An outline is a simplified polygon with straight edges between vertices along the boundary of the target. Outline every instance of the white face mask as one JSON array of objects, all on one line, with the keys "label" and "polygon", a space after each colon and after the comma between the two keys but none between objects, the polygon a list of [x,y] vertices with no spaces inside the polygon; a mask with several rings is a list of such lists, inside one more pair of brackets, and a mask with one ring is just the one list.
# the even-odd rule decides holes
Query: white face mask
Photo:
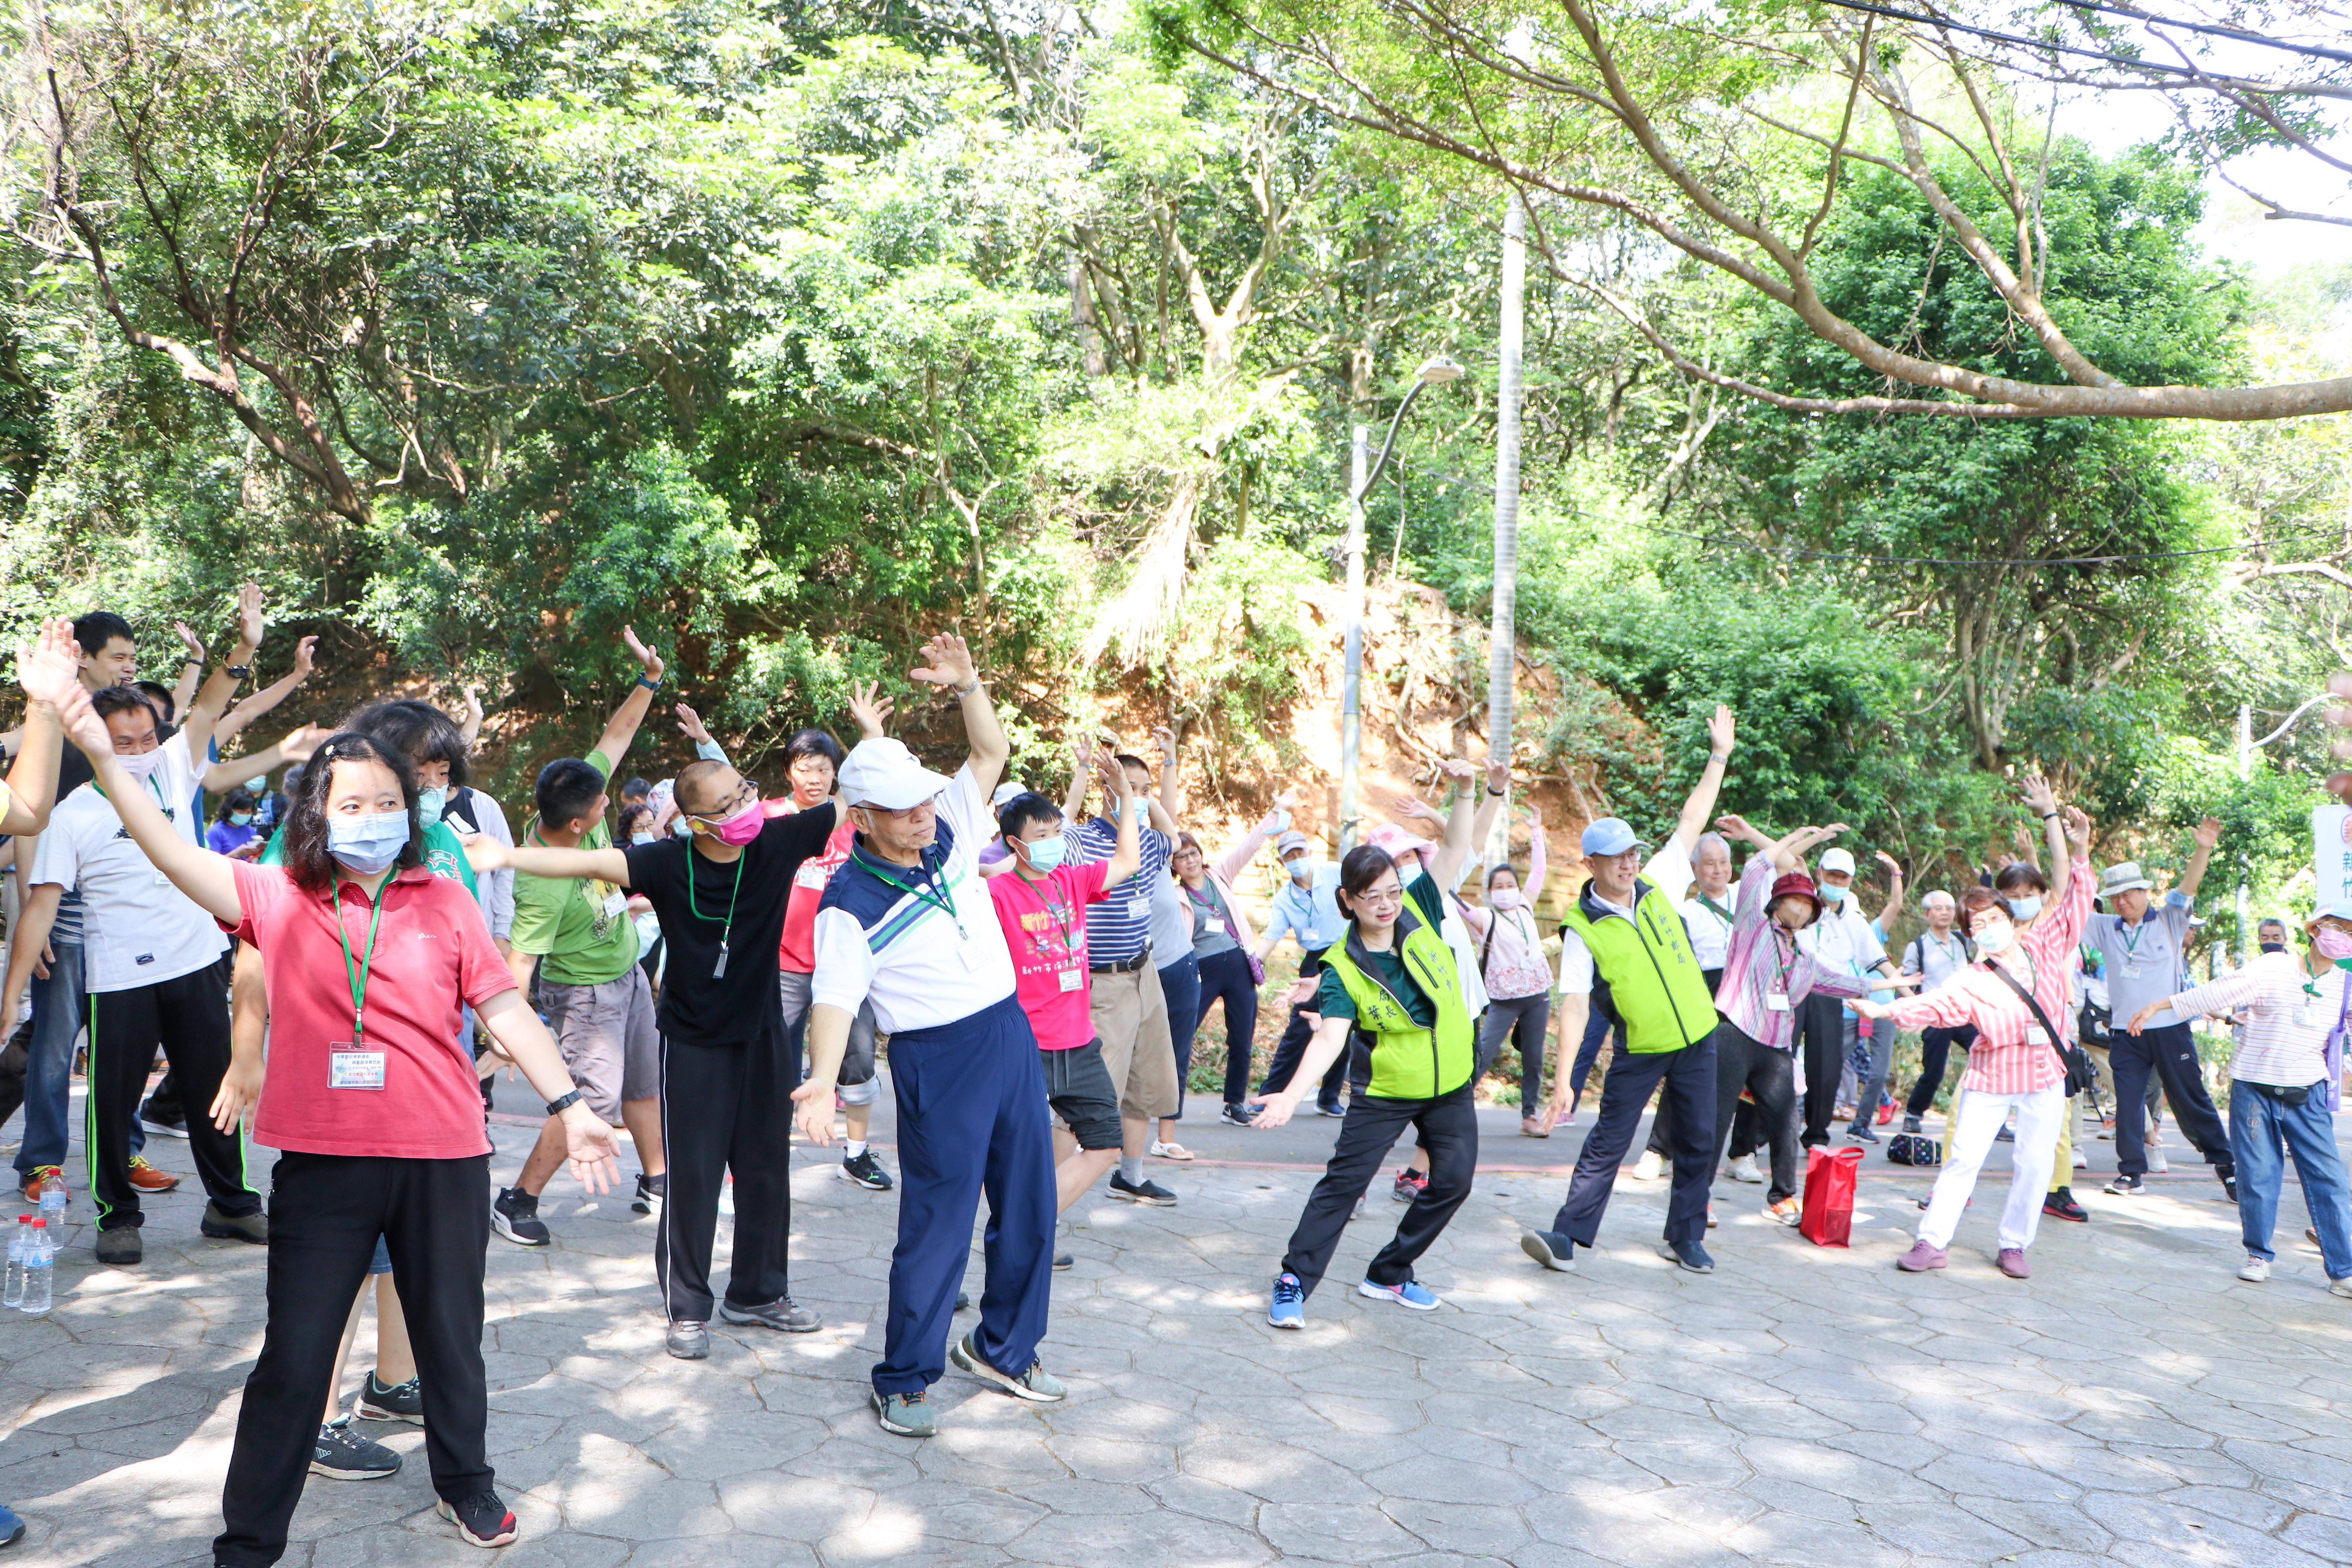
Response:
[{"label": "white face mask", "polygon": [[1293,881],[1302,884],[1308,882],[1311,875],[1311,866],[1307,858],[1303,856],[1287,864],[1288,875]]},{"label": "white face mask", "polygon": [[2009,949],[2014,941],[2016,928],[2008,921],[1998,921],[1979,926],[1974,936],[1974,942],[1980,952],[1986,954],[1996,954]]},{"label": "white face mask", "polygon": [[143,782],[152,777],[165,761],[165,754],[160,746],[146,752],[134,755],[117,753],[116,761],[132,779]]},{"label": "white face mask", "polygon": [[2044,900],[2038,896],[2024,896],[2010,899],[2010,903],[2014,915],[2019,921],[2031,921],[2042,912]]}]

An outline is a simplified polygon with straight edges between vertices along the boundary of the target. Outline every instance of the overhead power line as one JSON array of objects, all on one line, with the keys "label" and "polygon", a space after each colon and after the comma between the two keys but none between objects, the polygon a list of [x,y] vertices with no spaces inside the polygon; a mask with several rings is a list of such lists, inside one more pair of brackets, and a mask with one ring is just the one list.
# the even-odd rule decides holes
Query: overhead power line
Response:
[{"label": "overhead power line", "polygon": [[[1823,4],[1843,9],[1879,16],[1945,30],[1966,34],[2029,49],[2092,58],[2117,66],[2193,79],[2202,79],[2227,74],[2170,64],[2044,39],[2037,39],[1974,26],[1944,17],[1869,4],[1864,0],[1822,0]],[[2282,47],[2310,54],[2305,47],[2281,44]]]},{"label": "overhead power line", "polygon": [[2235,27],[2143,13],[2094,0],[2060,0],[2070,7],[2115,15],[2149,26],[2189,30],[2312,58],[2352,64],[2352,52],[2330,49],[2316,46],[2298,44]]}]

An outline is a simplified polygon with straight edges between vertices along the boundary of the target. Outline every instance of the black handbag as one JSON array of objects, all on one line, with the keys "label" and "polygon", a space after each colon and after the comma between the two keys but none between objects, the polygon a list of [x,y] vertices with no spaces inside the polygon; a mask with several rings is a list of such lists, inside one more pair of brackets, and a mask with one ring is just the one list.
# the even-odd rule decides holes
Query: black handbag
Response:
[{"label": "black handbag", "polygon": [[1936,1167],[1941,1164],[1940,1142],[1919,1133],[1900,1133],[1890,1139],[1887,1145],[1887,1159],[1892,1164],[1917,1167]]},{"label": "black handbag", "polygon": [[2081,1046],[2064,1044],[2063,1037],[2052,1025],[2030,990],[2021,985],[1999,964],[1989,961],[1985,966],[1997,975],[2026,1004],[2042,1028],[2064,1073],[2064,1093],[2070,1098],[2081,1093],[2097,1081],[2096,1068]]}]

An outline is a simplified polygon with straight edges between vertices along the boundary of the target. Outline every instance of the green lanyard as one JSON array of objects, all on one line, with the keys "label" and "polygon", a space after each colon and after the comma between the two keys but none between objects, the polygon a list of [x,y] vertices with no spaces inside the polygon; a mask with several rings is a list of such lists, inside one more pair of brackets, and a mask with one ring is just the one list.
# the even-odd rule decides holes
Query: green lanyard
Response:
[{"label": "green lanyard", "polygon": [[1733,923],[1733,914],[1710,896],[1701,893],[1698,901],[1727,927]]},{"label": "green lanyard", "polygon": [[867,857],[866,868],[879,879],[921,903],[944,912],[955,925],[960,941],[968,940],[966,930],[954,902],[941,892],[933,890],[929,885],[933,875],[926,871],[923,884],[912,885],[900,879],[887,869],[875,858]]},{"label": "green lanyard", "polygon": [[2118,917],[2117,924],[2128,956],[2136,957],[2137,943],[2142,934],[2147,922],[2145,913],[2139,922],[2126,925]]},{"label": "green lanyard", "polygon": [[1781,929],[1777,922],[1768,920],[1772,942],[1772,954],[1776,966],[1780,994],[1788,995],[1788,977],[1793,966],[1796,954],[1795,936],[1790,936],[1791,957],[1784,962],[1780,956],[1780,942]]},{"label": "green lanyard", "polygon": [[[142,780],[152,795],[159,808],[168,820],[176,822],[176,812],[165,800],[161,789],[151,773]],[[91,786],[100,798],[107,800],[111,804],[103,788],[93,782]]]},{"label": "green lanyard", "polygon": [[[740,883],[745,857],[740,853],[737,858],[730,901],[724,919],[719,957],[712,973],[712,979],[721,978],[726,974],[731,935],[731,926],[740,900]],[[688,871],[688,889],[690,912],[699,921],[714,918],[701,916],[695,900],[693,862],[690,858]],[[689,858],[694,853],[689,846]]]},{"label": "green lanyard", "polygon": [[354,1007],[353,1050],[362,1049],[364,1042],[364,996],[369,976],[378,924],[383,911],[383,889],[378,890],[370,921],[365,950],[355,965],[350,949],[347,931],[341,920],[339,880],[332,893],[334,908],[347,979],[352,990]]}]

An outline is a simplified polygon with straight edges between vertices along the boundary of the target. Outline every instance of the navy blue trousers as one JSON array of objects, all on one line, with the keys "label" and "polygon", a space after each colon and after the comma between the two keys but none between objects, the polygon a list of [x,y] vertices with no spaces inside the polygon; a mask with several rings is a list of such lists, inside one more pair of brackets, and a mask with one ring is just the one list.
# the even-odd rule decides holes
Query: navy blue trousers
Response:
[{"label": "navy blue trousers", "polygon": [[984,1241],[986,1277],[973,1342],[982,1359],[1012,1377],[1027,1372],[1048,1324],[1056,1204],[1055,1164],[1045,1086],[1034,1032],[1015,996],[951,1024],[895,1034],[888,1042],[900,1170],[898,1235],[891,1263],[883,1359],[873,1366],[873,1386],[887,1395],[925,1391],[944,1373],[947,1337],[968,1260],[972,1220],[983,1191],[990,1205]]},{"label": "navy blue trousers", "polygon": [[1664,1104],[1671,1108],[1672,1184],[1664,1237],[1668,1241],[1699,1240],[1705,1234],[1709,1177],[1716,1150],[1716,1044],[1713,1035],[1696,1044],[1670,1052],[1618,1055],[1603,1085],[1597,1118],[1580,1151],[1567,1198],[1556,1215],[1551,1228],[1584,1248],[1593,1246],[1621,1165],[1652,1093],[1664,1087]]}]

